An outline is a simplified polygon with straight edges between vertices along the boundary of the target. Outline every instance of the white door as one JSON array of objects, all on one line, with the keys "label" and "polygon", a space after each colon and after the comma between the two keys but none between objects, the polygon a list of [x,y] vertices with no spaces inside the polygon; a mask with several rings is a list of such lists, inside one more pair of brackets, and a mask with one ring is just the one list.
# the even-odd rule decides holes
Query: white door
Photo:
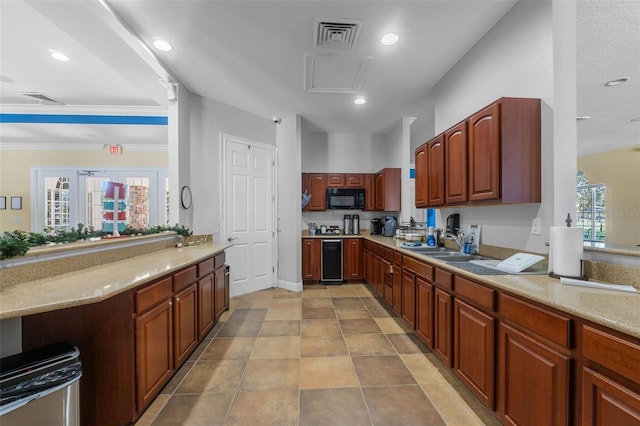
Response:
[{"label": "white door", "polygon": [[275,209],[274,190],[274,166],[275,150],[272,146],[238,139],[230,136],[223,136],[224,161],[223,170],[225,183],[223,188],[225,236],[234,246],[227,250],[227,262],[230,266],[230,295],[234,296],[276,286],[275,280],[276,274],[274,256],[275,249],[274,214]]}]

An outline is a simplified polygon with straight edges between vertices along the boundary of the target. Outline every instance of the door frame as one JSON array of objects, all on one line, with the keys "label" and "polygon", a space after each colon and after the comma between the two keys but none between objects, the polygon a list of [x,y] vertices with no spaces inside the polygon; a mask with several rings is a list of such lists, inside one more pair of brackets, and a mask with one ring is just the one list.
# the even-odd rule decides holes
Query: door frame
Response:
[{"label": "door frame", "polygon": [[256,147],[270,151],[272,155],[272,167],[273,171],[272,188],[272,228],[273,235],[272,244],[272,261],[273,271],[272,275],[273,287],[278,287],[278,240],[279,234],[277,229],[278,217],[277,201],[278,197],[277,189],[278,165],[278,146],[269,144],[220,132],[220,148],[219,152],[220,164],[220,195],[219,206],[220,228],[220,236],[223,242],[226,242],[227,234],[227,228],[224,204],[226,203],[227,191],[227,166],[226,162],[227,144],[230,141]]}]

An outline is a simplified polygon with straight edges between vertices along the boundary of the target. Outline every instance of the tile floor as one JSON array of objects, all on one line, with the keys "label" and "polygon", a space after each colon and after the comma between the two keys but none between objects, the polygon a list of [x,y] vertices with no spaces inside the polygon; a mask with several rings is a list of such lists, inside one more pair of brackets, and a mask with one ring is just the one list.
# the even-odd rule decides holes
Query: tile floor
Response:
[{"label": "tile floor", "polygon": [[338,286],[306,285],[302,293],[271,289],[236,297],[230,301],[231,307],[135,425],[447,425],[498,425],[496,418],[473,397],[401,320],[379,299],[375,298],[366,284],[348,284]]}]

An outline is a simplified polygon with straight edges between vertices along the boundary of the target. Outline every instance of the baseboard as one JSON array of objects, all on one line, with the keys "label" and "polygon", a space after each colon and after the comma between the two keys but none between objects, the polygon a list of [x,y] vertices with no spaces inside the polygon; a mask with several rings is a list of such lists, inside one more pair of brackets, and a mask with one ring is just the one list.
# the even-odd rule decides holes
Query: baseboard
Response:
[{"label": "baseboard", "polygon": [[301,292],[303,288],[303,286],[302,282],[296,283],[283,280],[279,279],[277,283],[278,288],[280,288],[291,291],[296,292]]}]

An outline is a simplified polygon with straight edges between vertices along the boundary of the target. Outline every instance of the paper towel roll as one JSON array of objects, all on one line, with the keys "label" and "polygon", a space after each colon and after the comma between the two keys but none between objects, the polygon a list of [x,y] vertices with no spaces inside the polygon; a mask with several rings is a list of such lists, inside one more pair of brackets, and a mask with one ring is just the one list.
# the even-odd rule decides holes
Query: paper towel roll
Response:
[{"label": "paper towel roll", "polygon": [[583,253],[583,229],[578,227],[550,227],[549,271],[557,275],[571,277],[577,277],[581,276],[581,261]]}]

